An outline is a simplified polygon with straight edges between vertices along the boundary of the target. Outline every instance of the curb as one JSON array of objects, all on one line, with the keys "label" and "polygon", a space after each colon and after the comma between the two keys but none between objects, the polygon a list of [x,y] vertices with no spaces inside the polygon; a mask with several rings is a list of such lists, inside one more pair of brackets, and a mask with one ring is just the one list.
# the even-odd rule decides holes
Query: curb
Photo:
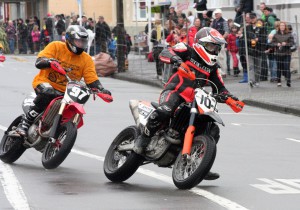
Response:
[{"label": "curb", "polygon": [[149,85],[154,87],[163,88],[163,84],[161,82],[154,80],[146,80],[139,78],[134,77],[132,76],[128,76],[128,74],[126,73],[116,73],[118,74],[113,74],[111,77],[116,79],[123,80],[131,82],[139,83],[140,84]]},{"label": "curb", "polygon": [[[270,103],[266,102],[260,102],[255,100],[249,99],[244,99],[243,102],[247,105],[264,109],[276,112],[278,112],[286,114],[292,114],[300,117],[300,109],[293,108],[275,104]],[[163,84],[161,82],[153,80],[146,80],[139,78],[138,78],[131,76],[131,77],[126,73],[116,73],[118,74],[113,74],[111,77],[116,79],[123,80],[131,82],[139,83],[140,84],[149,85],[154,87],[163,88]]]}]

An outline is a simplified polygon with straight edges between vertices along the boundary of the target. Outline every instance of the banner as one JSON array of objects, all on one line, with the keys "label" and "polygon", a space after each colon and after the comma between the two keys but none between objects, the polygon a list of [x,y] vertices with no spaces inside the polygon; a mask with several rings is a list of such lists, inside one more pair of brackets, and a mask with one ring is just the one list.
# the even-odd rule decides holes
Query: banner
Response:
[{"label": "banner", "polygon": [[177,0],[177,7],[176,5],[177,10],[185,10],[189,8],[190,4],[190,0]]}]

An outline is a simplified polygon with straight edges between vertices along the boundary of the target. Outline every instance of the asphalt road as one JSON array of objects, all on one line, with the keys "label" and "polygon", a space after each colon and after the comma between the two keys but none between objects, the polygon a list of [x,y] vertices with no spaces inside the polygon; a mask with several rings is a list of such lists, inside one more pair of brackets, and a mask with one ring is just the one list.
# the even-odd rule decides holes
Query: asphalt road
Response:
[{"label": "asphalt road", "polygon": [[[105,103],[99,99],[95,101],[91,100],[86,104],[85,109],[87,113],[84,118],[85,124],[78,132],[77,140],[74,149],[60,167],[54,170],[45,170],[41,163],[41,154],[33,149],[27,150],[15,164],[9,165],[0,162],[0,209],[35,209],[39,210],[62,209],[119,209],[157,209],[161,210],[188,209],[256,209],[263,210],[267,209],[278,210],[284,209],[298,210],[300,205],[299,197],[300,191],[300,135],[299,131],[300,123],[299,117],[277,113],[246,106],[243,112],[235,115],[226,105],[219,105],[219,112],[226,126],[221,128],[221,137],[218,147],[217,157],[212,170],[221,173],[221,178],[214,181],[204,181],[191,190],[178,190],[173,184],[171,178],[171,169],[159,168],[154,165],[147,165],[142,167],[129,179],[125,183],[119,184],[110,183],[103,173],[103,160],[110,143],[122,129],[134,123],[128,104],[129,99],[157,100],[160,89],[138,84],[107,78],[101,78],[103,85],[113,93],[114,102],[110,104]],[[0,136],[15,117],[22,113],[21,103],[25,96],[32,90],[31,85],[32,78],[38,71],[34,66],[34,59],[29,57],[15,59],[9,58],[0,69],[0,117]]]}]

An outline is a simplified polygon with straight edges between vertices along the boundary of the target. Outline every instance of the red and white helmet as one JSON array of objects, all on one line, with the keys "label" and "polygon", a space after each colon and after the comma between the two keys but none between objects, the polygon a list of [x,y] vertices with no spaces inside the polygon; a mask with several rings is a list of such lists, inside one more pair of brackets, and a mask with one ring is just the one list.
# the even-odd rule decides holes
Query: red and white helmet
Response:
[{"label": "red and white helmet", "polygon": [[223,44],[226,44],[226,42],[222,35],[216,30],[212,28],[208,27],[205,27],[201,29],[196,33],[194,42],[193,47],[195,51],[208,65],[212,66],[217,62],[217,58]]}]

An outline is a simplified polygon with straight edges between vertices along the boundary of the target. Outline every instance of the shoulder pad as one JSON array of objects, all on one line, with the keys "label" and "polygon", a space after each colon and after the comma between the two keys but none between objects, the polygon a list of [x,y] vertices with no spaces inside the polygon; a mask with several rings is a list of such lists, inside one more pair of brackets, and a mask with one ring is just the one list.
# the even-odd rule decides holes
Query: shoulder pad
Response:
[{"label": "shoulder pad", "polygon": [[186,45],[187,44],[185,44],[181,42],[179,43],[174,46],[173,45],[173,50],[175,51],[184,52],[182,51],[187,51],[188,49]]}]

